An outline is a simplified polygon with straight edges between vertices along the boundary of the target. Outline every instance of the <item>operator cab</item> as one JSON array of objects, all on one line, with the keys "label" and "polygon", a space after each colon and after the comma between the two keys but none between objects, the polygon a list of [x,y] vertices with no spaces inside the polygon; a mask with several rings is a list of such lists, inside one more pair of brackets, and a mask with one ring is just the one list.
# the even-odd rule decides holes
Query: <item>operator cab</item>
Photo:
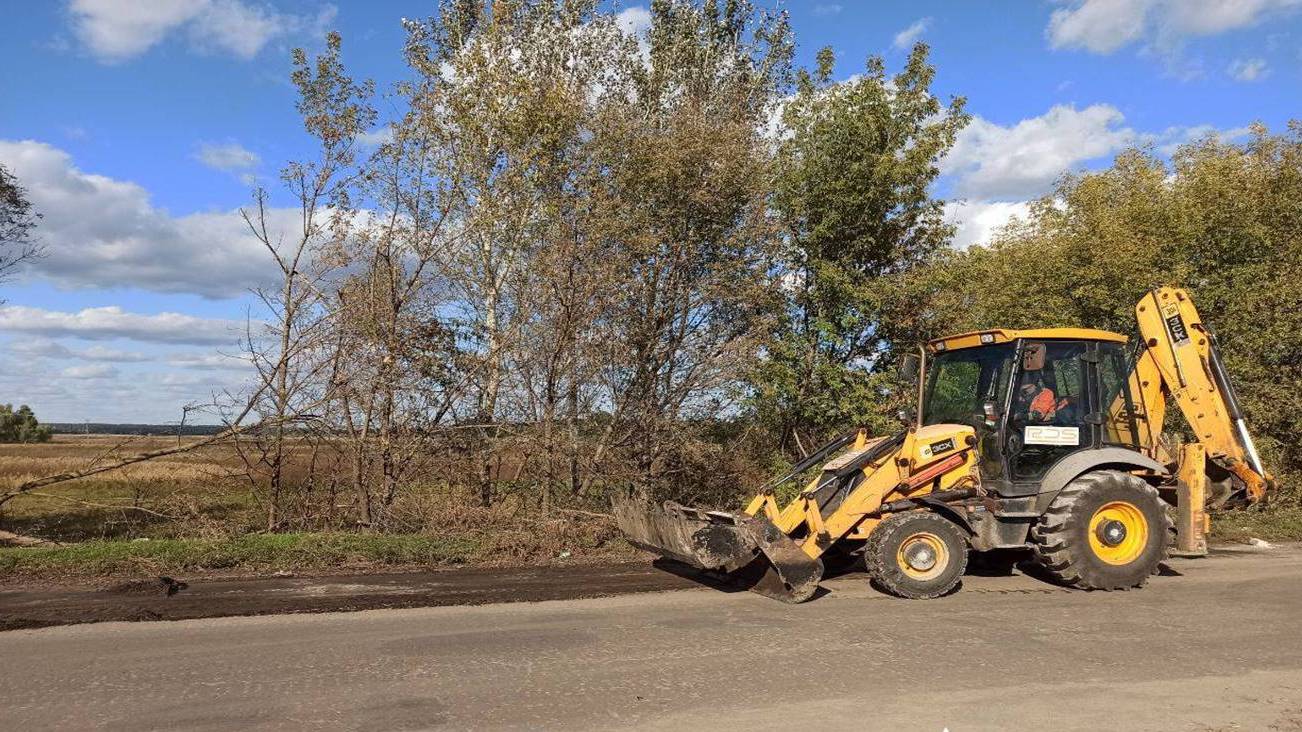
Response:
[{"label": "operator cab", "polygon": [[1026,496],[1038,492],[1042,477],[1057,461],[1082,449],[1114,445],[1135,449],[1135,416],[1129,382],[1131,367],[1124,336],[1106,331],[1072,328],[1024,330],[989,330],[947,337],[928,343],[931,361],[924,390],[922,424],[965,424],[976,429],[982,482],[1003,496]]}]

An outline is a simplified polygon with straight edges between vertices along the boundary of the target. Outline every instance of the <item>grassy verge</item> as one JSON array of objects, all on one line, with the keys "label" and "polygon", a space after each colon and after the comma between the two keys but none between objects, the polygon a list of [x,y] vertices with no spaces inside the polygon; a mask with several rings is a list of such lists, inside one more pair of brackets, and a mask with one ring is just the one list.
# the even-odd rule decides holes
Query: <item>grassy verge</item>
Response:
[{"label": "grassy verge", "polygon": [[1268,510],[1255,510],[1233,511],[1215,515],[1212,520],[1212,540],[1222,542],[1245,542],[1252,537],[1270,541],[1302,541],[1302,508],[1277,508]]},{"label": "grassy verge", "polygon": [[260,574],[342,569],[368,573],[376,570],[437,568],[458,565],[518,565],[541,564],[559,557],[571,560],[621,560],[635,556],[634,550],[622,541],[609,541],[608,534],[568,535],[565,542],[540,541],[539,534],[507,530],[444,535],[317,533],[277,534],[254,534],[222,539],[173,538],[153,539],[108,539],[46,547],[0,547],[0,582],[24,578],[140,576],[144,574],[172,574],[219,573]]},{"label": "grassy verge", "polygon": [[[499,558],[494,542],[470,535],[443,537],[406,534],[365,535],[336,533],[301,533],[293,534],[253,535],[220,540],[166,539],[140,541],[99,540],[58,547],[0,548],[0,576],[41,577],[64,575],[97,576],[210,572],[228,570],[243,573],[261,573],[349,568],[360,570],[401,567],[424,567],[490,563]],[[619,547],[606,547],[604,551],[590,547],[584,554],[619,554]],[[516,562],[538,561],[543,557],[517,557]]]}]

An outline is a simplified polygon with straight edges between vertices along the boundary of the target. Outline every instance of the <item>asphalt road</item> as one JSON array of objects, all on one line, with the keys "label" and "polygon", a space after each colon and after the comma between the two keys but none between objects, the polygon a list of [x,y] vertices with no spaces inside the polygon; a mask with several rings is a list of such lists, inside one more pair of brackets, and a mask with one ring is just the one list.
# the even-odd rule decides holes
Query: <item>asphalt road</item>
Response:
[{"label": "asphalt road", "polygon": [[828,593],[804,605],[789,606],[751,594],[692,589],[584,600],[142,623],[105,623],[0,633],[0,730],[297,729],[407,730],[448,728],[731,729],[821,728],[962,731],[987,729],[1302,730],[1302,548],[1291,546],[1264,552],[1175,561],[1145,589],[1121,593],[1074,593],[1025,577],[969,577],[960,593],[936,601],[901,601],[872,592],[859,574],[826,581]]}]

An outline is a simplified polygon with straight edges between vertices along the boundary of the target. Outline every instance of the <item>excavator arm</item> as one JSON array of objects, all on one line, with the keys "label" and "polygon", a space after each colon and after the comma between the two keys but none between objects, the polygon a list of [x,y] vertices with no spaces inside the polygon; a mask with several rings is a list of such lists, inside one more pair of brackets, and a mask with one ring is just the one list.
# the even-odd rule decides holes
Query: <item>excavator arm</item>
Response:
[{"label": "excavator arm", "polygon": [[[1108,428],[1121,437],[1131,436],[1151,456],[1167,465],[1174,465],[1178,489],[1178,548],[1188,553],[1204,553],[1208,522],[1205,512],[1206,505],[1220,506],[1236,495],[1250,502],[1259,502],[1274,483],[1262,464],[1221,357],[1213,330],[1200,317],[1187,291],[1164,286],[1147,293],[1136,306],[1135,314],[1142,345],[1129,381],[1133,402],[1127,406],[1120,395],[1112,407]],[[1168,400],[1177,406],[1197,441],[1172,449],[1161,442]]]}]

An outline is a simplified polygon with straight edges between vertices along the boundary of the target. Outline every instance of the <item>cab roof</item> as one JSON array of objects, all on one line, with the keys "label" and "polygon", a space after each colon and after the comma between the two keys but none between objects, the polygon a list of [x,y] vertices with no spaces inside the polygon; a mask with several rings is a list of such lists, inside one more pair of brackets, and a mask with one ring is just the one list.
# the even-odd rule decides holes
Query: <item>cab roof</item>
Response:
[{"label": "cab roof", "polygon": [[1084,328],[1041,328],[1039,329],[990,329],[947,336],[933,340],[928,343],[929,351],[940,352],[1014,341],[1019,339],[1042,340],[1058,339],[1104,341],[1120,343],[1127,343],[1127,337],[1113,332]]}]

